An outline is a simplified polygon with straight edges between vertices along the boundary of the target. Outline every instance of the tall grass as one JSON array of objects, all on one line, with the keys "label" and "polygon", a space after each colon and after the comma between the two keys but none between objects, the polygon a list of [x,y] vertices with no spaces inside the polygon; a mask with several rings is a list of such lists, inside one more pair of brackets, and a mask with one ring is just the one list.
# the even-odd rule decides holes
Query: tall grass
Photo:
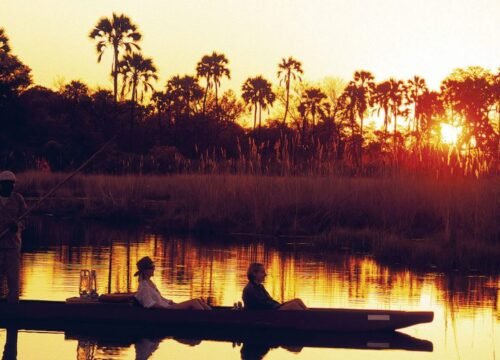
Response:
[{"label": "tall grass", "polygon": [[[43,205],[44,211],[63,212],[70,208],[82,215],[107,219],[149,221],[162,228],[177,231],[192,231],[212,234],[238,232],[284,236],[311,236],[311,241],[327,246],[346,246],[360,231],[368,236],[371,250],[378,251],[383,247],[395,253],[404,246],[427,248],[436,253],[444,249],[480,248],[487,253],[492,249],[500,256],[500,243],[498,237],[498,195],[499,183],[497,179],[449,179],[436,181],[426,178],[398,177],[376,178],[317,177],[282,177],[239,175],[213,175],[139,176],[80,175],[56,193],[55,199]],[[65,176],[38,172],[29,172],[20,175],[19,190],[28,196],[40,196]]]}]

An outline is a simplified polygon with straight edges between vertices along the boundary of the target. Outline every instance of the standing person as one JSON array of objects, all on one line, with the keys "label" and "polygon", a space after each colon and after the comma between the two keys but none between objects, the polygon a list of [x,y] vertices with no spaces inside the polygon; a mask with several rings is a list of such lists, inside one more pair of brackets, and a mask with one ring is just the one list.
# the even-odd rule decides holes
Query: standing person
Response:
[{"label": "standing person", "polygon": [[150,257],[147,256],[140,259],[137,263],[138,271],[133,275],[139,277],[139,285],[135,297],[140,304],[146,308],[184,309],[205,310],[211,310],[210,306],[200,299],[193,299],[178,303],[172,301],[163,297],[151,279],[154,274],[155,267],[154,263]]},{"label": "standing person", "polygon": [[301,299],[293,299],[282,304],[272,298],[262,284],[267,276],[264,265],[260,263],[251,263],[248,269],[247,274],[249,282],[244,288],[242,296],[245,308],[251,310],[269,310],[273,309],[280,310],[306,310],[307,306],[303,303]]},{"label": "standing person", "polygon": [[11,303],[15,303],[19,302],[19,283],[21,239],[21,234],[24,227],[23,223],[18,220],[27,209],[26,204],[22,195],[14,191],[16,180],[15,174],[10,171],[4,171],[0,173],[0,234],[4,234],[0,239],[0,282],[6,275],[8,288],[7,302]]}]

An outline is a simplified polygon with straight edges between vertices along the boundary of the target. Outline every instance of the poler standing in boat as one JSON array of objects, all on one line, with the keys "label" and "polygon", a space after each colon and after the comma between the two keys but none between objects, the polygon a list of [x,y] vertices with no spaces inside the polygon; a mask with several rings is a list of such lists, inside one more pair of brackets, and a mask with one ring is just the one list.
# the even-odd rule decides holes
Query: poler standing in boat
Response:
[{"label": "poler standing in boat", "polygon": [[264,265],[260,263],[251,263],[248,269],[247,274],[249,282],[244,288],[242,296],[245,308],[251,310],[269,310],[273,309],[280,310],[306,310],[307,307],[300,298],[294,299],[284,303],[280,303],[272,298],[262,284],[267,276]]},{"label": "poler standing in boat", "polygon": [[19,300],[19,283],[21,239],[21,234],[24,227],[23,223],[18,220],[27,208],[26,204],[22,195],[14,191],[16,180],[15,174],[10,171],[4,171],[0,173],[0,234],[2,234],[0,241],[0,282],[6,275],[8,288],[7,302],[16,304]]},{"label": "poler standing in boat", "polygon": [[179,309],[211,310],[210,306],[200,299],[193,299],[178,303],[172,301],[163,297],[151,279],[154,274],[155,267],[154,263],[150,257],[147,256],[140,259],[137,263],[138,271],[133,275],[139,277],[139,285],[135,297],[140,304],[146,308],[156,308]]}]

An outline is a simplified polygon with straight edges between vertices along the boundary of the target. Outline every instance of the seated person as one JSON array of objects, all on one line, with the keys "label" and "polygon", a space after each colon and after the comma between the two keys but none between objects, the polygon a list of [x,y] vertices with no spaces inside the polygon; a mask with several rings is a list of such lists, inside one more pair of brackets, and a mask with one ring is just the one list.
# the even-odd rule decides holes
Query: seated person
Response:
[{"label": "seated person", "polygon": [[163,297],[151,279],[154,274],[155,266],[151,258],[146,256],[140,259],[137,263],[138,271],[133,275],[139,277],[139,285],[135,297],[140,304],[146,308],[157,308],[180,309],[211,310],[210,306],[200,299],[193,299],[179,303],[177,303]]},{"label": "seated person", "polygon": [[244,288],[242,296],[245,308],[251,310],[265,310],[269,309],[286,310],[306,310],[307,306],[303,303],[301,299],[294,299],[282,304],[273,299],[266,290],[262,284],[267,274],[263,264],[259,263],[251,263],[248,269],[247,274],[249,282]]}]

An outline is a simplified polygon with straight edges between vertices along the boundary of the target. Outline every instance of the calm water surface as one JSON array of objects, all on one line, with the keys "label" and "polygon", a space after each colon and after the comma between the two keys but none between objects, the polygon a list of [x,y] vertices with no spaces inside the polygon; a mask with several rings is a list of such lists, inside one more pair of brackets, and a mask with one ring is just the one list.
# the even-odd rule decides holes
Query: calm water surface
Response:
[{"label": "calm water surface", "polygon": [[[157,235],[145,229],[119,229],[104,225],[44,218],[32,220],[25,234],[23,257],[21,295],[23,299],[39,299],[62,300],[78,294],[79,270],[85,268],[97,269],[99,294],[111,291],[133,291],[137,285],[134,277],[135,263],[141,256],[150,255],[156,262],[155,282],[163,295],[178,301],[200,296],[215,305],[231,305],[240,299],[241,291],[246,282],[246,268],[250,262],[257,261],[267,265],[269,275],[266,281],[266,287],[272,296],[282,301],[296,297],[302,298],[310,307],[366,308],[400,310],[431,310],[435,312],[435,322],[403,329],[404,333],[416,338],[430,341],[433,345],[433,352],[390,350],[296,347],[263,349],[264,359],[293,359],[308,360],[331,359],[500,359],[500,322],[499,277],[450,275],[435,273],[419,273],[382,266],[369,257],[311,252],[304,246],[267,246],[261,242],[239,241],[232,239],[216,242]],[[8,352],[17,349],[17,359],[80,359],[242,359],[242,345],[219,341],[190,341],[168,338],[155,341],[143,339],[130,344],[101,343],[91,338],[85,338],[63,333],[12,331],[0,330],[0,346],[4,345],[8,339],[5,358],[9,358]]]}]

